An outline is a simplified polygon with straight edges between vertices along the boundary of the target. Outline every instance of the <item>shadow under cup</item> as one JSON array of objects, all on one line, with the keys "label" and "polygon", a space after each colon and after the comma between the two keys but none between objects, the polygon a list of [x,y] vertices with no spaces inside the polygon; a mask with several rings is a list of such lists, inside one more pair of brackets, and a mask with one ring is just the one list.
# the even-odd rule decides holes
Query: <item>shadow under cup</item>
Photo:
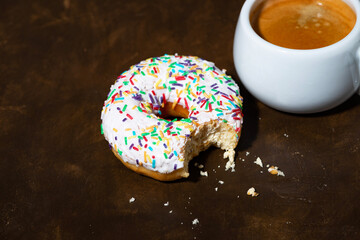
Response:
[{"label": "shadow under cup", "polygon": [[[243,5],[236,28],[234,43],[234,61],[236,69],[241,81],[250,93],[269,106],[282,111],[294,113],[313,113],[328,110],[344,102],[356,92],[359,87],[360,31],[360,4],[358,0],[349,0],[345,1],[337,0],[267,0],[263,1],[253,0],[247,0]],[[339,24],[347,27],[338,28]]]}]

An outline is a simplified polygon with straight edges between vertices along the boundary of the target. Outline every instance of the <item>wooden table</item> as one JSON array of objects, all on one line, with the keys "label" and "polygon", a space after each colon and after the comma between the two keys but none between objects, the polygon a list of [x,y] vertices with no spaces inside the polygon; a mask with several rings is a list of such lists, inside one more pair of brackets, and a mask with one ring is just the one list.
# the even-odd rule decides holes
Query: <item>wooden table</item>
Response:
[{"label": "wooden table", "polygon": [[[240,84],[234,68],[232,53],[234,32],[239,12],[244,1],[177,1],[139,1],[97,1],[91,0],[65,1],[6,1],[1,2],[0,32],[0,239],[9,239],[244,239],[360,239],[360,115],[360,96],[354,96],[339,107],[325,113],[310,115],[291,115],[274,110],[257,101],[240,85],[244,101],[244,119],[243,132],[237,151],[235,172],[224,171],[223,150],[211,148],[190,162],[190,178],[170,183],[158,182],[128,170],[113,155],[100,132],[100,112],[110,87],[118,75],[140,61],[149,57],[170,54],[195,55],[213,62],[220,68],[224,68]],[[277,166],[285,173],[285,177],[271,175],[267,171],[267,164]],[[203,177],[195,163],[203,164],[209,176]],[[260,195],[252,198],[245,193],[253,186]],[[253,163],[258,157],[263,161],[263,168]]]}]

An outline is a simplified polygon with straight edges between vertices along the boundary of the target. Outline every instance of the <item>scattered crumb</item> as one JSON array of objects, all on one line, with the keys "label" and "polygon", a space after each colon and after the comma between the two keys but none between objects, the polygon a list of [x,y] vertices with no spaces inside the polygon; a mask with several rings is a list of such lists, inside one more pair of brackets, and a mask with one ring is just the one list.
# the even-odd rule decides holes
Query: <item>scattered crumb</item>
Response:
[{"label": "scattered crumb", "polygon": [[199,224],[199,221],[196,217],[192,222],[193,225]]},{"label": "scattered crumb", "polygon": [[288,134],[284,133],[284,136],[288,138],[290,136]]},{"label": "scattered crumb", "polygon": [[268,164],[265,166],[268,168],[271,166]]},{"label": "scattered crumb", "polygon": [[165,202],[167,203],[164,203],[164,206],[169,206],[169,202]]},{"label": "scattered crumb", "polygon": [[215,187],[215,191],[218,191],[218,187]]},{"label": "scattered crumb", "polygon": [[268,172],[273,175],[281,176],[285,177],[284,171],[283,173],[281,170],[279,170],[277,166],[272,166],[268,168]]},{"label": "scattered crumb", "polygon": [[235,160],[234,155],[235,157],[235,151],[233,149],[229,149],[228,151],[227,149],[225,153],[224,151],[223,159],[227,158],[229,159],[226,164],[225,169],[225,171],[229,170],[231,167],[232,172],[236,171],[235,170]]},{"label": "scattered crumb", "polygon": [[218,165],[218,168],[220,168],[220,165]]},{"label": "scattered crumb", "polygon": [[272,166],[268,168],[268,172],[272,174],[273,175],[277,175],[278,173],[277,169],[279,168]]},{"label": "scattered crumb", "polygon": [[129,203],[133,203],[135,200],[135,198],[133,197],[129,199]]},{"label": "scattered crumb", "polygon": [[261,169],[260,173],[262,174],[263,172]]},{"label": "scattered crumb", "polygon": [[261,167],[263,167],[263,165],[262,160],[258,157],[257,157],[256,161],[253,162]]},{"label": "scattered crumb", "polygon": [[250,153],[251,152],[246,152],[246,156],[248,156]]},{"label": "scattered crumb", "polygon": [[221,184],[224,184],[224,181],[219,180],[218,182]]},{"label": "scattered crumb", "polygon": [[278,176],[280,176],[285,177],[284,171],[283,173],[281,170],[278,170]]},{"label": "scattered crumb", "polygon": [[196,162],[194,164],[195,167],[198,167],[199,164]]},{"label": "scattered crumb", "polygon": [[170,210],[169,213],[171,214],[173,211],[174,210]]},{"label": "scattered crumb", "polygon": [[248,188],[247,195],[254,197],[258,196],[260,194],[256,192],[254,187],[251,187],[249,190]]},{"label": "scattered crumb", "polygon": [[227,162],[225,166],[225,169],[226,171],[230,169],[231,169],[231,172],[235,172],[235,162],[231,160],[227,161]]},{"label": "scattered crumb", "polygon": [[208,172],[206,171],[200,171],[200,175],[203,176],[209,177],[208,176]]},{"label": "scattered crumb", "polygon": [[204,168],[204,165],[201,164],[197,167],[200,169]]}]

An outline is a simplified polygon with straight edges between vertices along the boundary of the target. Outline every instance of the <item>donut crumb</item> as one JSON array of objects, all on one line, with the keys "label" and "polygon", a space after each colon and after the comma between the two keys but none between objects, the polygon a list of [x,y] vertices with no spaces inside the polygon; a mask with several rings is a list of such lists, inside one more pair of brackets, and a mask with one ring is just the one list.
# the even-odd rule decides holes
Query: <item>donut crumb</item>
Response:
[{"label": "donut crumb", "polygon": [[195,225],[199,224],[199,222],[198,218],[195,218],[192,222],[193,225]]},{"label": "donut crumb", "polygon": [[261,167],[263,167],[263,163],[260,157],[257,157],[256,161],[253,162]]},{"label": "donut crumb", "polygon": [[285,177],[285,175],[283,171],[279,170],[277,166],[272,166],[268,168],[268,172],[273,175],[281,176]]},{"label": "donut crumb", "polygon": [[209,177],[208,176],[208,172],[206,171],[200,171],[200,175],[203,176]]},{"label": "donut crumb", "polygon": [[258,196],[260,194],[258,193],[257,193],[254,187],[252,187],[248,189],[247,194],[248,195],[254,197]]}]

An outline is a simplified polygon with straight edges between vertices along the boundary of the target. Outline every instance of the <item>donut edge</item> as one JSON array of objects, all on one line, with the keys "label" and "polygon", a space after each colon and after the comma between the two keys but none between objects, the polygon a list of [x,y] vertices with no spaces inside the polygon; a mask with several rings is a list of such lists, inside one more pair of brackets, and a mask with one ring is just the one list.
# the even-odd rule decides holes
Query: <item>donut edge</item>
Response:
[{"label": "donut edge", "polygon": [[[185,160],[184,167],[180,169],[174,171],[170,173],[161,173],[157,171],[151,170],[139,165],[136,165],[125,162],[118,153],[113,148],[112,151],[117,158],[129,169],[137,173],[157,180],[166,182],[167,181],[174,181],[182,178],[186,178],[190,175],[188,171],[188,165],[191,160],[202,152],[207,150],[210,146],[214,146],[221,149],[225,151],[233,150],[234,151],[238,144],[242,132],[235,132],[228,124],[224,123],[220,123],[214,120],[210,120],[210,121],[200,125],[198,127],[201,133],[202,128],[214,128],[218,124],[226,129],[230,132],[233,137],[232,141],[233,145],[229,148],[225,148],[220,146],[216,146],[215,142],[206,142],[197,149],[188,149],[188,147],[192,145],[192,141],[190,140],[187,142],[183,150],[185,155]],[[234,161],[235,152],[231,157],[225,157],[224,158],[229,158],[230,161]]]},{"label": "donut edge", "polygon": [[163,174],[156,171],[153,171],[146,168],[142,166],[138,166],[136,165],[130,164],[124,161],[117,152],[113,149],[112,150],[112,151],[117,158],[129,169],[137,173],[157,180],[162,181],[172,181],[177,180],[182,178],[186,178],[190,175],[189,174],[185,168],[182,168],[174,171],[170,173],[167,173]]}]

